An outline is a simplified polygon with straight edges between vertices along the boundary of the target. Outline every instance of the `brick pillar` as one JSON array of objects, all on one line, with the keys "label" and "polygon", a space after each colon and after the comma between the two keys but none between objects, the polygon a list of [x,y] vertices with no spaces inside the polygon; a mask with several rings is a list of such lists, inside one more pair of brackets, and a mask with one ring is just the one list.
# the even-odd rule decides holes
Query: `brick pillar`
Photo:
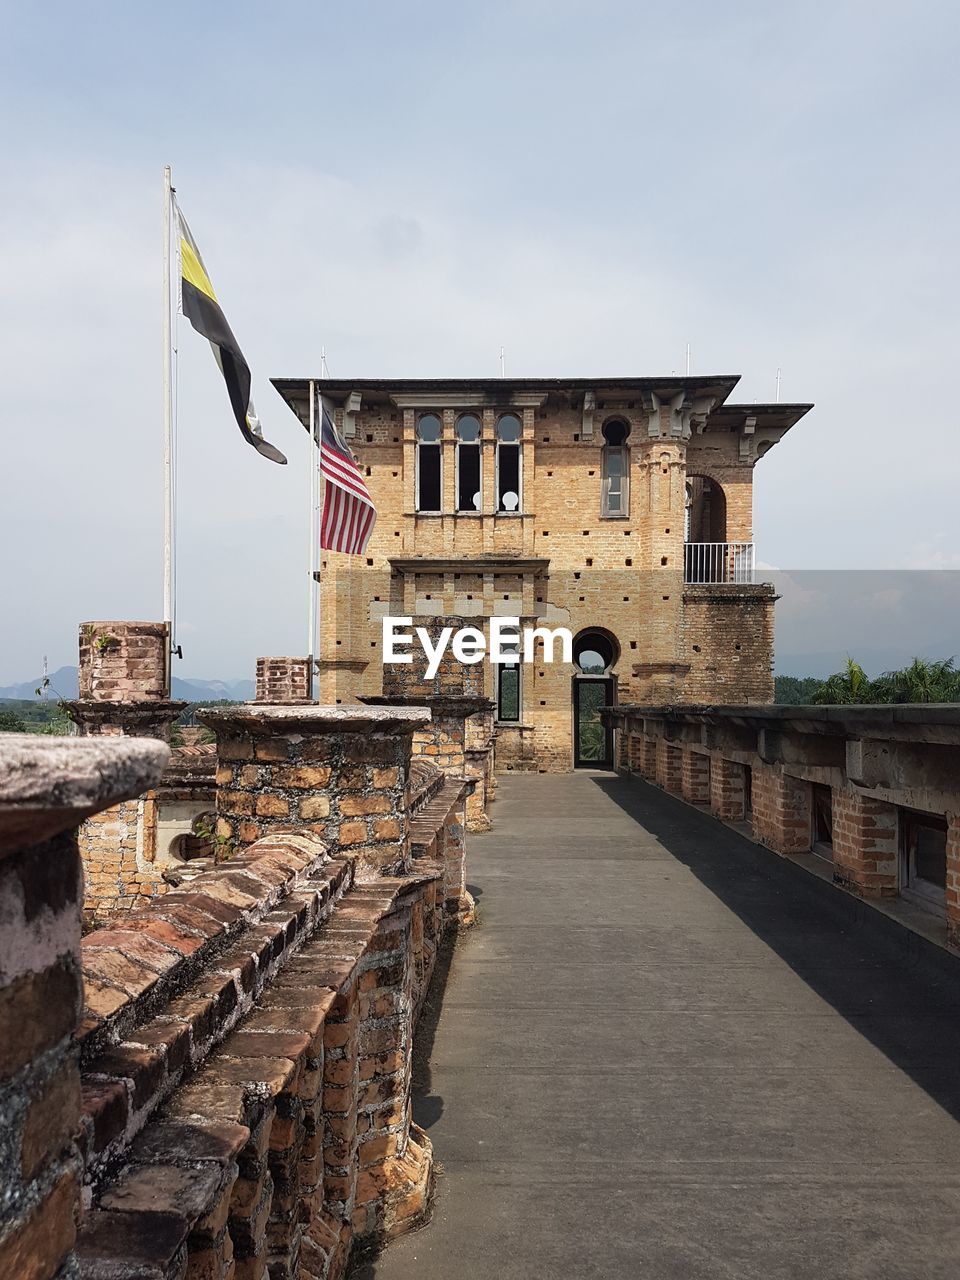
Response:
[{"label": "brick pillar", "polygon": [[80,1128],[80,1085],[75,1037],[83,1007],[80,956],[82,869],[75,831],[77,824],[94,811],[156,784],[169,753],[160,743],[87,741],[29,735],[0,735],[0,1000],[0,1113],[4,1118],[5,1141],[0,1147],[0,1181],[5,1193],[0,1222],[0,1276],[44,1280],[75,1273],[72,1256],[79,1213],[82,1163],[75,1140]]},{"label": "brick pillar", "polygon": [[257,657],[255,702],[276,705],[294,705],[313,702],[312,661],[306,657]]},{"label": "brick pillar", "polygon": [[656,783],[666,791],[678,794],[682,792],[682,750],[679,744],[671,742],[664,738],[659,738],[656,742]]},{"label": "brick pillar", "polygon": [[274,831],[295,831],[304,827],[321,835],[331,848],[357,857],[359,874],[371,876],[385,870],[405,870],[409,864],[408,818],[405,799],[413,733],[428,722],[429,711],[413,707],[380,708],[351,705],[272,706],[247,704],[238,707],[206,710],[197,717],[216,732],[219,763],[217,778],[217,836],[228,846],[244,846]]},{"label": "brick pillar", "polygon": [[[168,628],[165,623],[106,621],[82,623],[79,629],[79,699],[64,704],[83,737],[145,737],[169,741],[171,725],[187,704],[169,699]],[[80,829],[79,844],[84,866],[85,910],[89,921],[102,920],[138,905],[167,888],[154,862],[157,822],[155,793],[151,791],[89,818]]]},{"label": "brick pillar", "polygon": [[495,786],[493,767],[494,763],[494,733],[493,710],[492,704],[489,709],[468,717],[466,724],[465,757],[465,774],[476,779],[474,791],[467,797],[466,822],[468,832],[479,832],[489,830],[492,824],[489,812],[489,805],[493,798]]},{"label": "brick pillar", "polygon": [[753,770],[753,834],[757,841],[782,854],[805,852],[810,850],[810,785],[785,773],[777,767],[758,764]]},{"label": "brick pillar", "polygon": [[683,798],[693,803],[708,804],[710,799],[710,756],[706,753],[684,745],[682,752],[682,764],[681,781]]},{"label": "brick pillar", "polygon": [[640,738],[639,744],[638,761],[639,772],[648,781],[655,782],[657,777],[657,740],[645,735]]},{"label": "brick pillar", "polygon": [[728,821],[742,821],[745,816],[745,772],[742,764],[714,754],[711,759],[710,774],[710,800],[711,810],[718,819]]},{"label": "brick pillar", "polygon": [[894,897],[899,892],[899,879],[896,807],[857,793],[845,787],[835,787],[832,792],[834,881],[863,897]]},{"label": "brick pillar", "polygon": [[946,915],[948,944],[956,950],[960,950],[960,813],[947,814],[948,826],[946,848]]}]

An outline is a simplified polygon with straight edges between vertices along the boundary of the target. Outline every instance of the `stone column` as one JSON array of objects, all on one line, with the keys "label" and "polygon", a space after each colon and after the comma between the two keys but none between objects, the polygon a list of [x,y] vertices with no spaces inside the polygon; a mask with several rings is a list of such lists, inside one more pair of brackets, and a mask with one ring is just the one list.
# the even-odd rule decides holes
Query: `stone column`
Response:
[{"label": "stone column", "polygon": [[[103,621],[82,623],[79,630],[79,698],[64,704],[83,737],[145,737],[169,741],[171,726],[187,703],[170,699],[168,654],[169,632],[166,623]],[[154,791],[94,815],[83,824],[78,838],[85,870],[85,907],[89,920],[101,920],[130,909],[166,889],[155,860],[157,817]]]},{"label": "stone column", "polygon": [[43,1280],[75,1274],[72,1256],[79,1213],[82,1163],[75,1139],[80,1127],[80,1083],[74,1038],[83,1008],[80,960],[82,869],[75,828],[93,812],[157,784],[169,753],[162,743],[137,741],[88,741],[31,735],[0,735],[0,999],[0,1113],[3,1117],[4,1141],[0,1146],[0,1183],[5,1191],[0,1223],[0,1276]]},{"label": "stone column", "polygon": [[255,702],[276,705],[293,705],[313,702],[313,676],[311,659],[305,657],[257,657]]},{"label": "stone column", "polygon": [[247,704],[238,707],[206,710],[197,717],[216,733],[219,763],[217,778],[217,839],[229,848],[248,845],[267,833],[307,828],[321,835],[332,849],[357,857],[360,877],[371,878],[385,871],[396,872],[410,868],[408,821],[405,798],[413,734],[430,720],[427,709],[406,707],[386,708],[339,705],[274,706]]}]

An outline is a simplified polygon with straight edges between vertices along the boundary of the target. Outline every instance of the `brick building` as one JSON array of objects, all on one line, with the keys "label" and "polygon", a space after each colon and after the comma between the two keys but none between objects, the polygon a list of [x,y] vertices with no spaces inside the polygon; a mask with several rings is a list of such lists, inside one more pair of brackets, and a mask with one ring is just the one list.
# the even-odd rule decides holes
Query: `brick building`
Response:
[{"label": "brick building", "polygon": [[[333,407],[338,428],[358,461],[378,510],[378,524],[364,559],[326,553],[322,562],[323,604],[318,699],[330,703],[378,695],[382,692],[381,619],[386,614],[423,621],[445,615],[484,624],[493,615],[520,617],[522,626],[566,626],[574,633],[574,663],[483,664],[484,695],[496,705],[498,768],[564,771],[573,766],[612,763],[612,734],[600,722],[599,707],[619,702],[763,703],[772,699],[773,586],[755,580],[752,520],[753,469],[759,459],[811,408],[808,404],[728,404],[737,376],[662,378],[546,379],[324,380],[315,385]],[[310,420],[310,380],[277,378],[273,383],[306,427]]]}]

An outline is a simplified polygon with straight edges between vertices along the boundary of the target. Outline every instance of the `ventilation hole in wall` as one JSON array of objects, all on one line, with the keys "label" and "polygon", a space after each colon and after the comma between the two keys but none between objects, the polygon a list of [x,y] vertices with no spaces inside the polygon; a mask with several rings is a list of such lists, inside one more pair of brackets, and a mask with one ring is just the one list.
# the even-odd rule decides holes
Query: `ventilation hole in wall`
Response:
[{"label": "ventilation hole in wall", "polygon": [[665,567],[668,563],[668,559],[665,555],[664,557],[661,557],[661,565]]},{"label": "ventilation hole in wall", "polygon": [[394,443],[399,443],[399,438],[393,436],[392,441]]},{"label": "ventilation hole in wall", "polygon": [[341,698],[337,698],[336,701],[337,704],[341,704],[342,703],[342,699]]},{"label": "ventilation hole in wall", "polygon": [[589,470],[588,472],[588,476],[590,477],[594,477],[597,473],[593,470]]},{"label": "ventilation hole in wall", "polygon": [[365,467],[365,472],[366,476],[371,476],[372,474],[370,466]]},{"label": "ventilation hole in wall", "polygon": [[625,561],[625,566],[630,567],[631,567],[633,563],[632,558],[626,558]]},{"label": "ventilation hole in wall", "polygon": [[509,594],[505,593],[503,595],[503,599],[505,600],[509,600]]},{"label": "ventilation hole in wall", "polygon": [[623,532],[623,536],[627,537],[631,536],[632,532],[632,530],[626,530],[624,531]]},{"label": "ventilation hole in wall", "polygon": [[666,535],[670,533],[670,529],[666,527],[665,531]]},{"label": "ventilation hole in wall", "polygon": [[539,677],[539,678],[543,678],[545,674],[542,670],[538,673]]},{"label": "ventilation hole in wall", "polygon": [[579,580],[581,576],[580,572],[575,572],[574,574],[574,578],[575,580]]},{"label": "ventilation hole in wall", "polygon": [[693,652],[698,653],[702,652],[701,651],[701,646],[695,644],[692,647]]},{"label": "ventilation hole in wall", "polygon": [[734,647],[736,651],[740,651],[741,649],[741,644],[738,642],[739,643],[735,643]]},{"label": "ventilation hole in wall", "polygon": [[668,468],[666,467],[662,467],[662,474],[667,474],[668,472]]},{"label": "ventilation hole in wall", "polygon": [[553,476],[553,472],[552,470],[548,470],[546,474],[547,474],[548,478]]},{"label": "ventilation hole in wall", "polygon": [[372,558],[367,558],[366,561],[367,566],[373,566],[374,562]]},{"label": "ventilation hole in wall", "polygon": [[581,596],[577,599],[579,599],[579,602],[585,602],[585,597],[583,596]]},{"label": "ventilation hole in wall", "polygon": [[397,471],[394,471],[391,473],[393,478],[397,478],[399,474]]},{"label": "ventilation hole in wall", "polygon": [[549,443],[550,441],[550,437],[545,435],[542,439],[543,444],[544,443]]},{"label": "ventilation hole in wall", "polygon": [[432,599],[432,595],[428,592],[425,597],[428,600]]},{"label": "ventilation hole in wall", "polygon": [[637,648],[637,642],[632,640],[631,642],[630,640],[630,646],[631,650],[636,650]]},{"label": "ventilation hole in wall", "polygon": [[541,597],[536,597],[536,601],[537,603],[541,603],[543,602],[543,598]]},{"label": "ventilation hole in wall", "polygon": [[339,646],[342,644],[342,640],[338,639],[336,641],[336,645]]},{"label": "ventilation hole in wall", "polygon": [[585,559],[585,563],[586,567],[593,567],[593,558],[589,557]]},{"label": "ventilation hole in wall", "polygon": [[589,530],[583,530],[582,533],[583,536],[589,536]]},{"label": "ventilation hole in wall", "polygon": [[368,433],[365,437],[367,443],[372,443],[373,441],[373,435]]},{"label": "ventilation hole in wall", "polygon": [[545,537],[549,536],[549,531],[542,531],[542,536]]},{"label": "ventilation hole in wall", "polygon": [[573,438],[574,442],[579,441],[580,438],[579,433],[574,433]]},{"label": "ventilation hole in wall", "polygon": [[540,703],[541,706],[545,706],[546,704],[547,703],[543,700],[541,700]]},{"label": "ventilation hole in wall", "polygon": [[624,596],[626,597],[623,597],[623,602],[629,603],[630,598],[628,596]]},{"label": "ventilation hole in wall", "polygon": [[394,536],[396,537],[400,537],[400,531],[394,531]]},{"label": "ventilation hole in wall", "polygon": [[380,602],[380,596],[375,596],[374,599],[375,602]]},{"label": "ventilation hole in wall", "polygon": [[474,598],[472,594],[468,593],[466,597],[467,600],[473,600],[473,598]]},{"label": "ventilation hole in wall", "polygon": [[371,649],[376,647],[376,642],[371,640],[370,645]]}]

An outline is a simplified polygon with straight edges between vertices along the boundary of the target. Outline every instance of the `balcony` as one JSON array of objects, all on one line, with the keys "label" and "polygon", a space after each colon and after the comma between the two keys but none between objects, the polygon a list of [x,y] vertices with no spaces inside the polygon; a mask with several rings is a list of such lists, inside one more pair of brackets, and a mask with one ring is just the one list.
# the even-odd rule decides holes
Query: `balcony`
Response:
[{"label": "balcony", "polygon": [[754,546],[753,542],[687,542],[684,547],[684,582],[692,584],[751,584],[755,582],[755,567]]}]

